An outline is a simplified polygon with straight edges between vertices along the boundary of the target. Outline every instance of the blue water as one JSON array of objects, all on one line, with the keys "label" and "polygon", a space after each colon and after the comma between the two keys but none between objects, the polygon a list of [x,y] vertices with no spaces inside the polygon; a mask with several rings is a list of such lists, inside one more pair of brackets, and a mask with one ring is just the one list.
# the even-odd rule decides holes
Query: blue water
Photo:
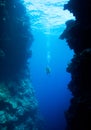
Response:
[{"label": "blue water", "polygon": [[[30,18],[32,32],[34,39],[34,41],[32,45],[32,57],[30,60],[30,69],[32,81],[35,91],[35,95],[38,101],[39,105],[39,110],[41,115],[44,120],[45,124],[45,126],[44,124],[45,130],[65,130],[66,122],[64,114],[65,110],[66,111],[70,104],[70,99],[72,95],[71,94],[67,87],[68,84],[71,79],[71,78],[70,74],[66,72],[66,68],[70,61],[73,55],[73,51],[69,49],[69,48],[65,40],[60,40],[59,37],[65,28],[65,22],[70,19],[75,19],[71,13],[67,10],[63,10],[63,6],[69,1],[67,0],[24,0],[24,3],[27,9],[28,14]],[[46,72],[46,68],[48,65],[51,71],[48,75]]]},{"label": "blue water", "polygon": [[[31,61],[30,70],[31,68],[32,83],[34,87],[35,90],[35,94],[39,103],[39,108],[40,112],[43,117],[45,121],[46,126],[46,130],[65,130],[66,123],[65,119],[64,112],[68,107],[70,103],[71,94],[69,90],[67,89],[67,85],[69,82],[71,78],[70,74],[66,72],[66,67],[73,55],[73,52],[70,50],[65,41],[58,39],[59,38],[55,35],[52,36],[52,35],[47,36],[40,32],[36,33],[37,32],[33,32],[34,37],[35,39],[33,43],[32,48],[33,53],[30,63]],[[50,74],[46,74],[46,66],[48,63],[51,68],[51,72]],[[50,52],[50,63],[47,58],[48,52]],[[47,42],[50,42],[49,47],[45,44],[47,44]]]}]

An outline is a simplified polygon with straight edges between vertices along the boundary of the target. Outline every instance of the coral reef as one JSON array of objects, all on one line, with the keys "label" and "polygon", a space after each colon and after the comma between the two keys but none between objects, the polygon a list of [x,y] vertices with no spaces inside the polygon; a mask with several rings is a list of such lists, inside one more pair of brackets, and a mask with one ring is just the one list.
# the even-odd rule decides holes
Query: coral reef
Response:
[{"label": "coral reef", "polygon": [[18,82],[12,81],[6,84],[2,82],[1,84],[0,82],[0,130],[4,130],[2,129],[8,130],[12,129],[13,130],[23,130],[21,129],[28,130],[37,130],[36,125],[38,120],[37,115],[37,110],[38,104],[34,96],[34,93],[33,88],[28,79],[22,79],[21,81],[19,80]]},{"label": "coral reef", "polygon": [[29,67],[28,63],[28,59],[30,58],[32,53],[31,52],[30,47],[32,43],[33,39],[33,37],[30,31],[31,31],[30,25],[30,21],[27,15],[26,10],[22,3],[22,1],[16,0],[0,0],[0,130],[40,130],[42,129],[41,125],[41,121],[39,117],[38,110],[38,105],[37,101],[35,97],[33,88],[31,84]]},{"label": "coral reef", "polygon": [[71,49],[73,49],[75,54],[74,55],[70,63],[67,68],[67,72],[71,73],[71,78],[72,78],[68,86],[69,90],[71,91],[73,96],[71,100],[71,103],[69,108],[66,112],[66,116],[67,124],[66,130],[90,130],[91,128],[91,87],[91,4],[90,0],[85,1],[79,0],[70,0],[64,7],[64,9],[67,9],[75,16],[76,20],[71,20],[66,22],[66,26],[67,26],[63,33],[60,37],[62,39],[66,39],[68,44]]}]

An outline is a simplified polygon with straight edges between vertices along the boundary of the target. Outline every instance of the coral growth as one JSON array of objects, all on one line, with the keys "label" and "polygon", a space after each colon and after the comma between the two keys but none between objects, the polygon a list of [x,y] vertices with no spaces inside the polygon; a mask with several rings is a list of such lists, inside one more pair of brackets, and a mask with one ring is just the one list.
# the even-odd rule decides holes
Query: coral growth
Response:
[{"label": "coral growth", "polygon": [[38,104],[34,96],[33,88],[29,80],[28,79],[24,79],[19,82],[14,82],[12,81],[6,84],[4,83],[0,83],[0,129],[3,130],[1,129],[11,130],[9,129],[15,130],[24,129],[31,130],[35,128],[38,120],[37,115],[37,110]]},{"label": "coral growth", "polygon": [[21,1],[11,0],[0,0],[0,130],[41,130],[41,125],[38,113],[38,104],[35,97],[33,88],[31,84],[29,67],[28,64],[28,60],[31,56],[31,52],[30,47],[32,43],[33,39],[33,37],[31,33],[30,22],[30,21],[27,15],[26,10]]}]

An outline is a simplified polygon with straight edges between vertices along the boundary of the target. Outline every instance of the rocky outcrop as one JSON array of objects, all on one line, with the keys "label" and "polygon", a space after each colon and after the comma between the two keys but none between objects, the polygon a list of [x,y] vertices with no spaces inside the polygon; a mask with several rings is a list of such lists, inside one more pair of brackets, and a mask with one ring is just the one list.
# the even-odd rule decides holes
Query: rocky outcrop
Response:
[{"label": "rocky outcrop", "polygon": [[64,9],[67,9],[75,16],[76,20],[71,20],[66,22],[66,26],[67,26],[63,33],[60,37],[62,39],[66,39],[68,44],[70,48],[74,50],[74,56],[67,68],[67,72],[71,73],[71,78],[72,78],[68,86],[73,95],[73,98],[71,99],[71,103],[69,108],[67,112],[66,111],[67,126],[66,130],[90,130],[91,128],[91,122],[90,124],[91,118],[91,75],[90,77],[91,73],[91,4],[90,0],[83,1],[81,0],[70,0],[67,5],[65,5]]},{"label": "rocky outcrop", "polygon": [[23,75],[25,69],[27,65],[27,61],[30,56],[31,58],[31,50],[29,49],[32,43],[33,39],[33,37],[30,31],[31,30],[30,27],[29,19],[26,13],[26,11],[24,7],[21,3],[23,2],[19,1],[11,0],[6,0],[2,1],[2,0],[0,2],[0,80],[2,80],[6,78],[6,80],[10,78],[10,79],[18,76],[15,75]]},{"label": "rocky outcrop", "polygon": [[34,91],[31,83],[30,76],[30,72],[28,66],[28,60],[31,56],[31,52],[30,47],[32,43],[33,39],[33,37],[30,31],[31,31],[30,26],[29,19],[27,15],[26,10],[22,3],[22,1],[10,0],[0,0],[0,130],[41,130],[41,122],[39,118],[38,111],[38,104],[34,94]]}]

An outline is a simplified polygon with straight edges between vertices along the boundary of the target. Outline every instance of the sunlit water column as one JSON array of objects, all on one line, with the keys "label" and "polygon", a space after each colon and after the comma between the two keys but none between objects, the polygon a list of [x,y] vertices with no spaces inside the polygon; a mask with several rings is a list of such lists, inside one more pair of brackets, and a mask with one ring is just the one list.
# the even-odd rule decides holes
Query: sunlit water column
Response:
[{"label": "sunlit water column", "polygon": [[[30,14],[31,28],[32,28],[34,32],[37,32],[38,30],[38,35],[35,33],[34,37],[36,41],[37,40],[34,50],[33,56],[36,55],[35,61],[33,57],[32,60],[32,72],[33,82],[37,95],[38,99],[40,103],[40,107],[43,112],[42,112],[44,115],[48,123],[48,127],[53,127],[50,129],[47,130],[53,130],[54,126],[59,127],[59,120],[61,124],[60,127],[61,129],[63,125],[63,129],[61,130],[64,130],[65,124],[63,120],[64,120],[64,109],[67,105],[67,103],[69,96],[68,92],[66,89],[67,85],[66,82],[68,82],[68,76],[66,76],[64,72],[64,68],[66,60],[68,61],[70,55],[65,45],[59,44],[58,39],[56,42],[58,43],[54,45],[53,43],[54,43],[53,39],[55,39],[55,36],[51,37],[51,35],[56,35],[58,38],[61,32],[60,29],[68,19],[72,18],[72,15],[67,11],[63,11],[63,4],[60,3],[66,3],[64,2],[68,0],[23,0],[26,2],[26,6],[28,10],[29,16]],[[46,43],[43,45],[43,44],[39,43],[41,44],[38,46],[38,42],[40,42],[41,32],[45,34],[46,36]],[[42,72],[42,66],[41,68],[39,63],[42,62],[44,65],[46,59],[46,73],[49,75],[45,76],[44,73],[44,67],[43,70]],[[45,47],[46,49],[46,53],[45,58],[41,56],[41,57],[42,58],[38,57],[37,53],[39,52],[44,54],[45,52]],[[55,48],[56,47],[57,50],[55,55],[55,51],[53,51]],[[66,57],[61,54],[65,53],[66,51]],[[52,67],[52,72],[50,76],[51,69]],[[60,129],[56,129],[54,130],[59,130]],[[36,71],[38,75],[36,75]],[[55,46],[57,45],[60,47]],[[44,46],[40,46],[42,47],[39,46],[42,45]],[[54,60],[55,62],[55,63],[53,62]],[[59,106],[60,107],[60,111],[59,108]],[[60,60],[58,59],[61,58]],[[58,105],[61,105],[61,107],[60,106]],[[58,114],[61,113],[60,115]],[[52,29],[53,27],[53,31]],[[65,48],[65,52],[64,50]],[[37,68],[36,66],[37,64]],[[62,70],[61,68],[62,66]]]},{"label": "sunlit water column", "polygon": [[50,31],[50,27],[47,28],[46,41],[46,72],[48,75],[51,71],[51,63],[50,65],[51,61],[51,56],[50,43],[51,45],[50,36],[51,32]]}]

